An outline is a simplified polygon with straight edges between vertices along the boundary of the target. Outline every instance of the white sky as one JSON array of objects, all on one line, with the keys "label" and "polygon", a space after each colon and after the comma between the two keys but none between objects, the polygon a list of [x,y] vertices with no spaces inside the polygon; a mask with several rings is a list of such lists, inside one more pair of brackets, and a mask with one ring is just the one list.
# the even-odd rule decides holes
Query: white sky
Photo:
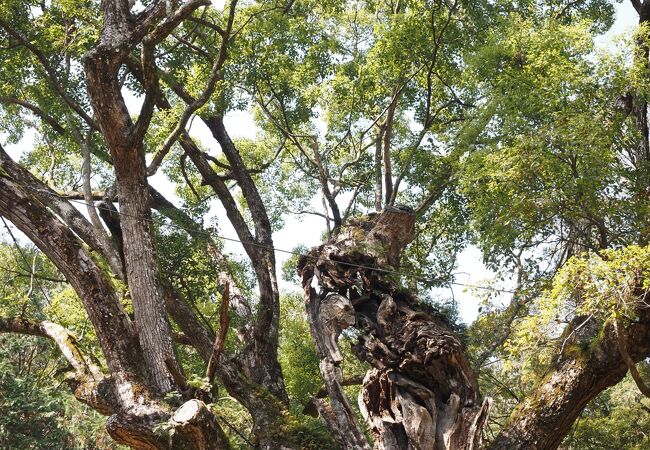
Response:
[{"label": "white sky", "polygon": [[[320,244],[325,223],[322,218],[309,215],[298,217],[287,215],[285,222],[285,227],[273,235],[275,247],[279,249],[290,250],[300,243],[309,247]],[[455,279],[456,282],[471,285],[491,285],[495,275],[483,265],[481,253],[477,248],[471,246],[459,255]],[[474,292],[470,289],[460,286],[452,286],[452,292],[447,289],[439,289],[435,293],[442,297],[454,297],[458,304],[462,320],[469,323],[477,317],[480,291]],[[629,1],[625,0],[621,3],[616,5],[617,19],[611,30],[597,41],[600,46],[607,48],[617,35],[628,33],[635,27],[638,17]],[[255,138],[256,128],[251,115],[245,112],[235,112],[227,115],[225,119],[226,126],[232,137],[242,137]],[[214,211],[219,219],[220,235],[236,238],[236,234],[227,219],[220,204],[217,201]],[[168,198],[173,201],[178,198],[173,194],[173,187],[160,172],[149,181]],[[14,159],[18,159],[24,150],[33,144],[33,135],[29,134],[18,144],[6,146],[7,151]],[[216,146],[205,126],[197,120],[193,122],[192,134],[208,145]],[[243,250],[239,244],[226,241],[226,251],[241,254]],[[279,271],[289,255],[278,251],[276,255]],[[281,290],[298,290],[299,287],[280,280]],[[135,112],[139,102],[132,97],[129,102]],[[504,302],[510,301],[510,294],[503,294],[498,298]],[[512,284],[507,282],[499,285],[504,288],[511,288]],[[319,210],[320,199],[315,202]],[[218,0],[212,3],[223,3]]]}]

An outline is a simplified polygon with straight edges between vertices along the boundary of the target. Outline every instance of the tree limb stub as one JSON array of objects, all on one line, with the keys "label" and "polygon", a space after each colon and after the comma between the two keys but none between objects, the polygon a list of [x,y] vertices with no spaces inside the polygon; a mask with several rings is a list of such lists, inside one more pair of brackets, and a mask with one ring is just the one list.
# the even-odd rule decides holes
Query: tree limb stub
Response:
[{"label": "tree limb stub", "polygon": [[102,374],[101,369],[92,358],[82,352],[78,346],[76,339],[67,329],[60,325],[49,321],[39,321],[20,318],[14,318],[0,317],[0,333],[13,333],[44,337],[50,339],[55,343],[75,372],[66,376],[66,381],[77,399],[87,404],[99,412],[106,415],[111,414],[117,406],[110,387],[110,380]]}]

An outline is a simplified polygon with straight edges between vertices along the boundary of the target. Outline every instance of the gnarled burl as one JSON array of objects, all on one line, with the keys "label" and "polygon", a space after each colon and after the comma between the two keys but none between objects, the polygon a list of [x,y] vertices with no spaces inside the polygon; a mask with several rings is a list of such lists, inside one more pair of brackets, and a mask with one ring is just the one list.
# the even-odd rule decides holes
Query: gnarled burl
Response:
[{"label": "gnarled burl", "polygon": [[330,401],[314,400],[316,407],[342,448],[355,449],[370,447],[342,390],[341,353],[337,343],[340,333],[350,326],[358,331],[358,341],[353,347],[353,352],[373,367],[365,376],[359,402],[364,417],[372,433],[375,449],[420,449],[425,450],[478,449],[491,402],[481,398],[475,372],[471,369],[458,337],[452,332],[444,319],[410,292],[401,288],[395,274],[403,249],[413,240],[415,215],[409,210],[391,207],[377,215],[353,220],[325,243],[302,258],[298,266],[302,279],[311,329],[321,361],[320,366]]}]

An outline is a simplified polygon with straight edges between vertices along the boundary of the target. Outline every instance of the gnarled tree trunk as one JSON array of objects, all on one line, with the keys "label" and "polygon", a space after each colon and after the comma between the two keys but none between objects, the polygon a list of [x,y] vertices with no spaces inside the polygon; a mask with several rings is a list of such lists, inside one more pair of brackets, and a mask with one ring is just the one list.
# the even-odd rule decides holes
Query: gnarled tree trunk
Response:
[{"label": "gnarled tree trunk", "polygon": [[299,262],[311,328],[321,360],[321,370],[331,402],[331,409],[321,402],[320,411],[342,448],[364,448],[368,445],[341,390],[342,375],[340,365],[342,357],[336,341],[342,330],[353,326],[359,334],[358,343],[352,347],[356,355],[373,366],[364,379],[360,406],[374,439],[376,449],[477,449],[481,440],[481,433],[490,409],[490,401],[481,399],[476,375],[470,366],[458,338],[451,330],[445,318],[408,291],[400,288],[395,273],[402,250],[413,239],[415,217],[412,211],[390,207],[378,215],[355,220],[321,246],[313,250]]}]

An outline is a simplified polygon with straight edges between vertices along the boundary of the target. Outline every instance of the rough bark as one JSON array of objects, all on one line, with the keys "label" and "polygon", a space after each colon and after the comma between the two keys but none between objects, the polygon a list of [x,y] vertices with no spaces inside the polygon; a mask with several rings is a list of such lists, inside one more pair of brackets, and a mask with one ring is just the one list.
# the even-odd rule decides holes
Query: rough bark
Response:
[{"label": "rough bark", "polygon": [[0,163],[6,166],[12,177],[16,182],[35,187],[31,191],[31,195],[39,202],[45,205],[65,222],[65,224],[93,250],[105,256],[116,277],[121,277],[122,264],[119,255],[114,247],[103,244],[92,225],[81,213],[52,189],[32,175],[29,171],[12,161],[4,149],[0,145]]},{"label": "rough bark", "polygon": [[321,400],[314,400],[314,404],[341,448],[352,449],[369,449],[370,445],[361,429],[343,390],[343,375],[340,365],[343,357],[337,342],[340,335],[343,330],[355,324],[355,311],[350,300],[346,297],[334,293],[321,297],[311,285],[312,279],[306,284],[307,308],[310,325],[311,333],[316,343],[317,352],[320,359],[320,371],[324,379],[330,402],[330,406]]},{"label": "rough bark", "polygon": [[[117,177],[117,191],[120,202],[121,224],[128,285],[133,299],[136,321],[132,323],[121,307],[110,282],[70,229],[51,213],[39,196],[39,184],[24,173],[20,173],[3,153],[0,198],[0,213],[8,218],[36,244],[59,268],[81,297],[105,354],[110,376],[101,380],[108,382],[107,406],[97,406],[103,413],[111,413],[106,429],[117,442],[144,449],[191,448],[227,448],[228,444],[212,412],[200,404],[185,405],[175,414],[170,406],[161,400],[160,394],[174,387],[169,371],[179,374],[168,326],[154,248],[142,140],[152,114],[152,94],[148,91],[138,122],[132,123],[121,94],[117,74],[124,59],[144,38],[148,39],[142,54],[167,34],[185,17],[206,1],[189,0],[173,11],[167,11],[166,2],[154,2],[138,15],[132,15],[127,1],[102,2],[104,24],[97,46],[84,57],[88,93],[98,121],[98,126],[109,148]],[[76,219],[74,209],[62,199],[51,208],[56,212],[62,211],[87,228],[87,223]],[[92,386],[77,378],[77,388]],[[100,254],[107,251],[100,246],[96,246]],[[164,428],[174,432],[165,436]]]},{"label": "rough bark", "polygon": [[[244,325],[240,326],[237,331],[241,340],[246,342],[246,348],[242,351],[243,365],[253,381],[265,387],[274,394],[287,406],[288,400],[280,366],[277,360],[277,346],[279,330],[279,298],[271,227],[265,207],[249,171],[223,125],[223,117],[202,117],[229,161],[232,177],[238,182],[252,215],[255,234],[251,231],[244,218],[223,177],[214,170],[205,154],[198,148],[186,133],[180,133],[179,143],[196,167],[203,179],[203,184],[210,186],[218,196],[254,268],[259,286],[260,306],[257,317],[253,318],[249,303],[238,291],[227,268],[227,262],[218,252],[215,246],[211,246],[211,251],[218,260],[221,269],[219,276],[222,286],[228,281],[231,287],[233,309],[243,320]],[[175,93],[189,105],[196,100],[180,86],[174,83],[167,77],[161,77],[166,79]],[[144,80],[144,75],[133,60],[129,59],[127,63],[134,76],[140,80]],[[159,89],[156,95],[157,107],[167,109],[171,106]],[[166,209],[174,209],[163,205],[162,212]],[[231,3],[231,17],[235,3]],[[188,227],[191,233],[195,228],[191,225]],[[220,58],[225,50],[222,45]],[[174,220],[178,219],[178,215],[174,212]],[[254,338],[248,338],[252,333]]]},{"label": "rough bark", "polygon": [[[650,128],[648,122],[648,105],[647,96],[642,92],[633,92],[632,111],[635,117],[635,124],[639,134],[639,140],[634,163],[638,172],[640,175],[636,195],[643,201],[647,201],[650,196]],[[650,46],[645,36],[638,36],[636,40],[634,59],[634,64],[643,69],[645,78],[650,74]],[[639,1],[633,2],[639,16],[639,26],[647,26],[650,22],[650,1],[644,0],[643,2]],[[650,226],[647,222],[641,229],[641,242],[647,244],[650,240]]]},{"label": "rough bark", "polygon": [[[506,425],[488,448],[496,450],[512,450],[533,448],[541,450],[558,448],[582,411],[591,400],[604,390],[618,383],[625,377],[630,365],[647,357],[650,353],[650,310],[647,306],[647,292],[638,292],[639,301],[637,310],[638,320],[626,327],[620,326],[617,334],[615,323],[592,320],[587,326],[579,328],[585,318],[577,318],[567,326],[562,341],[564,349],[553,362],[546,375],[535,389],[512,414]],[[633,163],[642,176],[637,195],[641,201],[647,200],[648,164],[650,160],[650,150],[648,124],[648,106],[644,97],[634,92],[621,97],[617,105],[627,114],[632,114],[640,137]],[[638,39],[635,50],[635,63],[648,71],[650,50],[643,39]],[[632,1],[639,15],[639,24],[649,23],[650,19],[650,1]],[[601,249],[607,246],[607,233],[601,232]],[[641,229],[642,241],[648,242],[648,229]]]},{"label": "rough bark", "polygon": [[24,174],[16,171],[17,165],[7,158],[2,158],[1,166],[6,175],[0,176],[0,214],[7,218],[36,244],[61,271],[80,297],[96,330],[111,373],[121,374],[124,382],[141,383],[143,378],[140,368],[139,345],[135,336],[133,325],[120,304],[107,277],[96,264],[91,256],[72,232],[41,203],[32,194],[40,189],[40,184],[26,184],[27,179],[16,177]]},{"label": "rough bark", "polygon": [[382,175],[382,144],[383,126],[377,126],[377,133],[375,137],[374,167],[374,182],[375,186],[374,191],[374,205],[377,212],[381,211],[383,198],[382,196],[383,192]]},{"label": "rough bark", "polygon": [[[114,262],[125,261],[127,283],[135,309],[135,322],[120,310],[113,314],[112,307],[121,307],[107,279],[97,280],[96,274],[102,275],[73,233],[42,205],[29,210],[35,193],[20,189],[4,190],[0,210],[43,249],[68,277],[85,303],[102,294],[112,302],[106,310],[106,323],[93,322],[109,362],[110,382],[117,399],[106,428],[116,441],[138,448],[228,448],[213,413],[192,398],[177,412],[160,400],[161,394],[173,388],[179,374],[164,305],[207,361],[212,351],[212,335],[172,287],[160,282],[153,243],[149,193],[144,162],[143,140],[156,105],[160,106],[161,97],[156,74],[154,47],[198,7],[210,3],[205,0],[190,0],[183,2],[152,1],[141,13],[132,14],[126,0],[102,1],[103,24],[97,44],[84,57],[87,91],[97,122],[88,118],[104,137],[116,175],[120,211],[119,232],[115,233],[117,247],[123,249],[123,256],[113,251]],[[236,288],[236,283],[231,283],[233,309],[247,323],[238,330],[246,346],[239,356],[219,354],[216,372],[230,393],[252,412],[255,422],[254,429],[260,448],[300,448],[292,436],[293,423],[286,407],[288,400],[277,358],[279,302],[270,224],[260,196],[246,167],[227,134],[220,117],[213,120],[215,136],[225,148],[236,179],[254,216],[255,236],[251,233],[241,215],[234,220],[235,228],[243,234],[260,285],[260,303],[257,315],[253,314],[247,301]],[[121,95],[117,74],[136,49],[141,49],[140,72],[146,98],[135,124]],[[78,251],[97,274],[77,270],[74,257],[62,258],[57,252]],[[222,257],[223,268],[218,275],[222,283],[230,282],[232,277]],[[84,218],[62,198],[55,207]],[[222,200],[234,211],[238,208],[226,187]],[[231,1],[228,30],[232,27],[236,1]],[[171,439],[159,430],[161,424],[175,431]],[[23,218],[21,209],[15,213],[17,202],[30,211]],[[223,43],[219,60],[226,58],[226,37]],[[92,239],[92,227],[85,220],[86,233]],[[126,342],[126,347],[127,355],[118,354]],[[95,310],[86,305],[92,320]],[[112,326],[113,320],[126,322]],[[42,232],[42,228],[52,228],[51,232]],[[75,269],[82,277],[75,278]]]},{"label": "rough bark", "polygon": [[227,438],[218,424],[214,416],[209,410],[204,403],[196,399],[192,399],[185,403],[173,413],[170,421],[176,430],[180,430],[185,434],[184,439],[183,446],[178,448],[189,449],[195,448],[198,450],[221,450],[229,446]]},{"label": "rough bark", "polygon": [[[143,143],[143,137],[152,115],[154,93],[148,91],[138,120],[134,125],[122,96],[118,74],[120,67],[136,45],[146,40],[143,44],[143,66],[149,54],[150,45],[172,31],[168,26],[181,20],[177,15],[190,13],[204,2],[189,1],[175,11],[167,11],[160,2],[155,2],[138,16],[139,21],[134,21],[126,1],[102,2],[104,21],[99,40],[91,51],[84,56],[84,65],[88,94],[99,126],[112,157],[117,180],[117,191],[120,202],[121,223],[127,279],[133,303],[139,339],[144,351],[144,359],[151,379],[160,392],[166,392],[172,389],[173,383],[165,363],[168,359],[175,361],[170,330],[166,317],[154,246]],[[153,78],[150,71],[145,73],[145,81]],[[169,17],[162,22],[165,12]],[[152,82],[145,82],[146,89]]]},{"label": "rough bark", "polygon": [[334,424],[342,430],[344,448],[360,448],[356,438],[360,433],[348,405],[343,401],[336,402],[341,396],[341,356],[337,346],[337,338],[343,328],[353,325],[359,333],[358,342],[352,347],[355,354],[375,367],[365,377],[360,402],[361,409],[373,435],[376,449],[477,449],[481,440],[481,433],[489,412],[490,400],[482,401],[478,388],[476,376],[465,357],[461,343],[442,317],[409,292],[401,289],[391,273],[398,265],[401,252],[414,236],[414,215],[412,211],[389,207],[377,216],[362,218],[352,222],[325,244],[311,251],[299,264],[312,331],[321,361],[321,369],[332,404],[332,413],[326,422]]},{"label": "rough bark", "polygon": [[[0,215],[6,217],[38,246],[66,277],[81,299],[96,332],[108,366],[110,377],[100,377],[97,370],[90,368],[80,376],[69,377],[68,382],[77,397],[103,414],[111,414],[107,426],[110,435],[118,442],[140,449],[168,449],[187,439],[182,428],[171,441],[155,430],[158,425],[168,422],[171,414],[170,407],[159,400],[156,385],[152,383],[142,362],[143,354],[133,325],[120,303],[107,276],[97,264],[78,238],[55,216],[34,195],[41,187],[37,180],[27,185],[28,179],[10,159],[1,158],[0,163]],[[81,355],[74,352],[73,341],[66,338],[61,329],[53,325],[33,324],[6,320],[1,326],[12,332],[45,335],[55,340],[68,359],[74,361],[78,374],[83,368],[79,359]],[[206,436],[213,436],[214,423],[209,421],[204,423]]]},{"label": "rough bark", "polygon": [[[220,357],[216,372],[229,394],[235,398],[251,413],[254,424],[253,431],[261,448],[291,448],[291,419],[286,407],[287,398],[279,365],[275,356],[277,349],[270,353],[264,350],[273,343],[273,333],[267,336],[268,328],[258,322],[259,333],[253,334],[255,324],[249,302],[240,292],[225,257],[221,254],[216,244],[207,239],[208,251],[218,268],[217,278],[222,286],[229,283],[232,309],[240,319],[235,331],[245,347],[236,358],[224,355]],[[266,304],[270,305],[272,314],[277,315],[277,286],[274,261],[258,257],[260,251],[269,252],[270,224],[267,220],[256,221],[256,225],[261,232],[253,236],[223,178],[215,172],[206,157],[187,134],[181,134],[178,139],[181,146],[197,168],[203,179],[203,184],[211,186],[219,198],[248,255],[256,268],[256,274],[265,278],[261,286],[275,285],[275,290],[263,290]],[[175,292],[167,291],[166,298],[168,311],[207,363],[212,352],[213,336],[202,325],[192,310]],[[160,195],[151,190],[151,206],[179,224],[195,238],[205,240],[205,233],[188,217]],[[240,156],[224,129],[220,131],[215,127],[214,134],[221,133],[222,141],[231,150],[231,156],[248,181],[251,202],[263,208],[259,194],[250,188],[256,189]],[[190,103],[195,100],[179,86],[171,84],[173,89],[183,100]],[[158,108],[167,109],[171,106],[159,90],[157,97]],[[142,79],[142,74],[133,60],[128,60],[129,68],[138,79]],[[280,393],[281,401],[269,392]],[[268,370],[259,370],[267,366],[272,372],[270,377]],[[266,240],[262,248],[260,239]],[[273,363],[265,366],[271,358]],[[260,341],[265,345],[256,345]],[[265,273],[270,268],[272,273]]]},{"label": "rough bark", "polygon": [[[587,326],[576,329],[585,319],[581,317],[574,320],[567,328],[562,339],[564,350],[553,363],[547,374],[536,388],[512,414],[506,426],[489,446],[490,450],[513,450],[534,448],[540,450],[552,450],[557,448],[568,433],[581,412],[590,401],[604,390],[620,382],[626,375],[628,367],[619,348],[620,344],[613,322],[599,323],[594,320]],[[650,309],[646,305],[648,293],[639,293],[641,298],[646,297],[639,305],[639,320],[619,330],[626,334],[627,354],[635,363],[650,355]]]},{"label": "rough bark", "polygon": [[250,230],[224,181],[213,169],[205,157],[187,136],[182,136],[180,142],[201,175],[205,183],[214,189],[225,209],[227,215],[252,263],[258,283],[258,291],[260,296],[258,313],[251,328],[253,339],[249,339],[241,356],[246,359],[247,372],[254,382],[266,388],[287,406],[288,400],[281,369],[277,359],[277,351],[279,331],[279,294],[271,233],[271,226],[263,202],[245,165],[224,127],[222,118],[212,118],[206,122],[228,158],[232,172],[241,188],[254,220],[255,236]]},{"label": "rough bark", "polygon": [[[77,399],[103,414],[112,416],[108,419],[107,428],[112,437],[117,441],[137,449],[164,449],[195,450],[225,449],[229,448],[229,442],[216,420],[214,415],[203,402],[193,399],[186,402],[170,415],[163,405],[157,413],[149,412],[146,416],[121,412],[118,400],[115,396],[115,386],[111,377],[104,376],[95,359],[80,350],[73,335],[62,326],[48,321],[36,321],[20,318],[8,318],[0,317],[0,333],[17,333],[49,338],[55,343],[74,370],[66,377],[66,381]],[[154,431],[156,427],[165,422],[169,429],[173,429],[174,433],[170,436]]]},{"label": "rough bark", "polygon": [[390,205],[393,197],[393,181],[392,170],[391,149],[394,119],[396,109],[401,89],[395,87],[393,94],[392,101],[388,108],[386,120],[383,127],[383,165],[384,175],[385,197],[385,205]]},{"label": "rough bark", "polygon": [[160,392],[168,392],[172,387],[172,382],[164,362],[166,358],[174,357],[170,330],[165,318],[164,305],[157,266],[148,196],[149,190],[146,178],[146,168],[142,142],[134,142],[131,132],[133,126],[121,95],[117,74],[119,66],[111,50],[99,47],[85,58],[89,94],[101,129],[110,150],[117,178],[117,189],[120,202],[121,224],[123,236],[127,279],[133,302],[138,333],[150,375]]}]

